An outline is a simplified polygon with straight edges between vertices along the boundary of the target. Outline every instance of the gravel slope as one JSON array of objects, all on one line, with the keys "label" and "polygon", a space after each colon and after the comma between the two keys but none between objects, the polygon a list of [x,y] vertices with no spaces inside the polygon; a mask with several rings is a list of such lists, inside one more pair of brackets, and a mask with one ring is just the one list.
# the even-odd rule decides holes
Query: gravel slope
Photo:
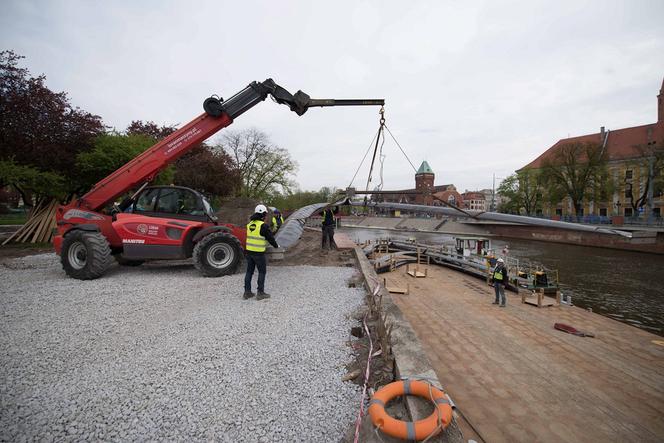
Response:
[{"label": "gravel slope", "polygon": [[269,268],[266,287],[273,297],[268,301],[241,300],[243,274],[215,279],[201,277],[191,265],[151,264],[136,268],[113,268],[105,277],[92,281],[77,281],[66,277],[55,254],[43,254],[3,262],[0,269],[0,442],[39,438],[62,440],[202,440],[239,441],[338,441],[354,420],[360,395],[357,386],[341,381],[345,364],[352,359],[345,343],[352,325],[349,315],[362,303],[363,291],[346,287],[354,269],[299,266]]}]

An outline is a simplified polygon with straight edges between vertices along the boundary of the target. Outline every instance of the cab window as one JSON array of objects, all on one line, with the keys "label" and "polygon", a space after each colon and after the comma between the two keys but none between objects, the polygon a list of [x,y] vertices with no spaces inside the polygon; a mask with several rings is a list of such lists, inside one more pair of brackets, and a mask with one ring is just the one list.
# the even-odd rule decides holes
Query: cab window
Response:
[{"label": "cab window", "polygon": [[174,214],[190,215],[197,216],[204,215],[204,211],[199,198],[191,191],[184,189],[173,188],[171,189],[162,189],[157,204],[156,212]]},{"label": "cab window", "polygon": [[155,205],[159,191],[159,189],[150,189],[141,194],[135,204],[133,211],[138,213],[145,212],[154,212],[155,208]]}]

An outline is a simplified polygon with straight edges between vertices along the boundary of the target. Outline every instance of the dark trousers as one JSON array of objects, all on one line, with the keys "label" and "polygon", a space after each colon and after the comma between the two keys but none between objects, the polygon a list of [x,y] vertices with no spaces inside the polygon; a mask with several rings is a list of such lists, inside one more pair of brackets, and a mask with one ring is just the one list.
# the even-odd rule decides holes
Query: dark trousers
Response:
[{"label": "dark trousers", "polygon": [[264,253],[255,253],[247,252],[246,257],[247,267],[246,269],[244,287],[246,292],[250,292],[252,280],[255,268],[258,268],[258,279],[257,284],[258,292],[264,292],[264,286],[266,274],[266,258]]},{"label": "dark trousers", "polygon": [[334,225],[324,225],[322,228],[322,249],[326,249],[326,244],[329,244],[329,249],[336,249],[336,245],[334,241]]},{"label": "dark trousers", "polygon": [[495,303],[499,303],[503,305],[505,305],[506,304],[505,287],[504,285],[496,281],[494,282],[495,298]]}]

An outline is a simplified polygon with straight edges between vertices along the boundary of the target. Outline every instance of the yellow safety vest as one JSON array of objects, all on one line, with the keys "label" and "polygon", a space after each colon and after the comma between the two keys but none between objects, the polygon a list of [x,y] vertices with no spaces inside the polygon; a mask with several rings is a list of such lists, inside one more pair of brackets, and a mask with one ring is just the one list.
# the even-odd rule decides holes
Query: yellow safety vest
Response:
[{"label": "yellow safety vest", "polygon": [[247,227],[246,250],[254,252],[265,252],[268,243],[266,239],[260,233],[261,226],[265,223],[259,220],[255,220],[250,222]]},{"label": "yellow safety vest", "polygon": [[503,280],[503,276],[502,269],[498,270],[495,270],[493,276],[494,280],[501,281]]},{"label": "yellow safety vest", "polygon": [[272,219],[272,223],[273,231],[275,231],[283,224],[284,220],[281,216],[277,218],[278,217],[273,216]]}]

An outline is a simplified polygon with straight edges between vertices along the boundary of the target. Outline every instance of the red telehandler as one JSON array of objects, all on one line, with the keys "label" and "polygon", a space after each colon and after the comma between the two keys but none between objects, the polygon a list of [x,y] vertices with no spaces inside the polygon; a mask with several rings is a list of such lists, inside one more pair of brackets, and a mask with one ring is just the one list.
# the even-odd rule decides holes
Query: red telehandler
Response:
[{"label": "red telehandler", "polygon": [[[215,277],[234,273],[240,262],[246,237],[245,228],[220,222],[212,212],[211,206],[203,195],[189,188],[170,186],[147,187],[155,176],[169,164],[223,128],[230,125],[239,116],[271,95],[276,102],[287,106],[300,116],[311,107],[371,105],[384,105],[383,99],[355,100],[312,99],[300,90],[294,96],[270,79],[263,82],[254,82],[227,100],[215,96],[205,99],[203,106],[205,112],[174,133],[159,142],[96,184],[88,193],[64,206],[59,207],[56,214],[57,234],[54,239],[55,251],[60,255],[63,268],[69,276],[79,279],[94,279],[103,275],[111,264],[114,257],[122,265],[139,265],[146,260],[161,259],[183,259],[192,257],[196,267],[204,276]],[[119,204],[114,203],[115,199],[135,189],[134,193]]]}]

